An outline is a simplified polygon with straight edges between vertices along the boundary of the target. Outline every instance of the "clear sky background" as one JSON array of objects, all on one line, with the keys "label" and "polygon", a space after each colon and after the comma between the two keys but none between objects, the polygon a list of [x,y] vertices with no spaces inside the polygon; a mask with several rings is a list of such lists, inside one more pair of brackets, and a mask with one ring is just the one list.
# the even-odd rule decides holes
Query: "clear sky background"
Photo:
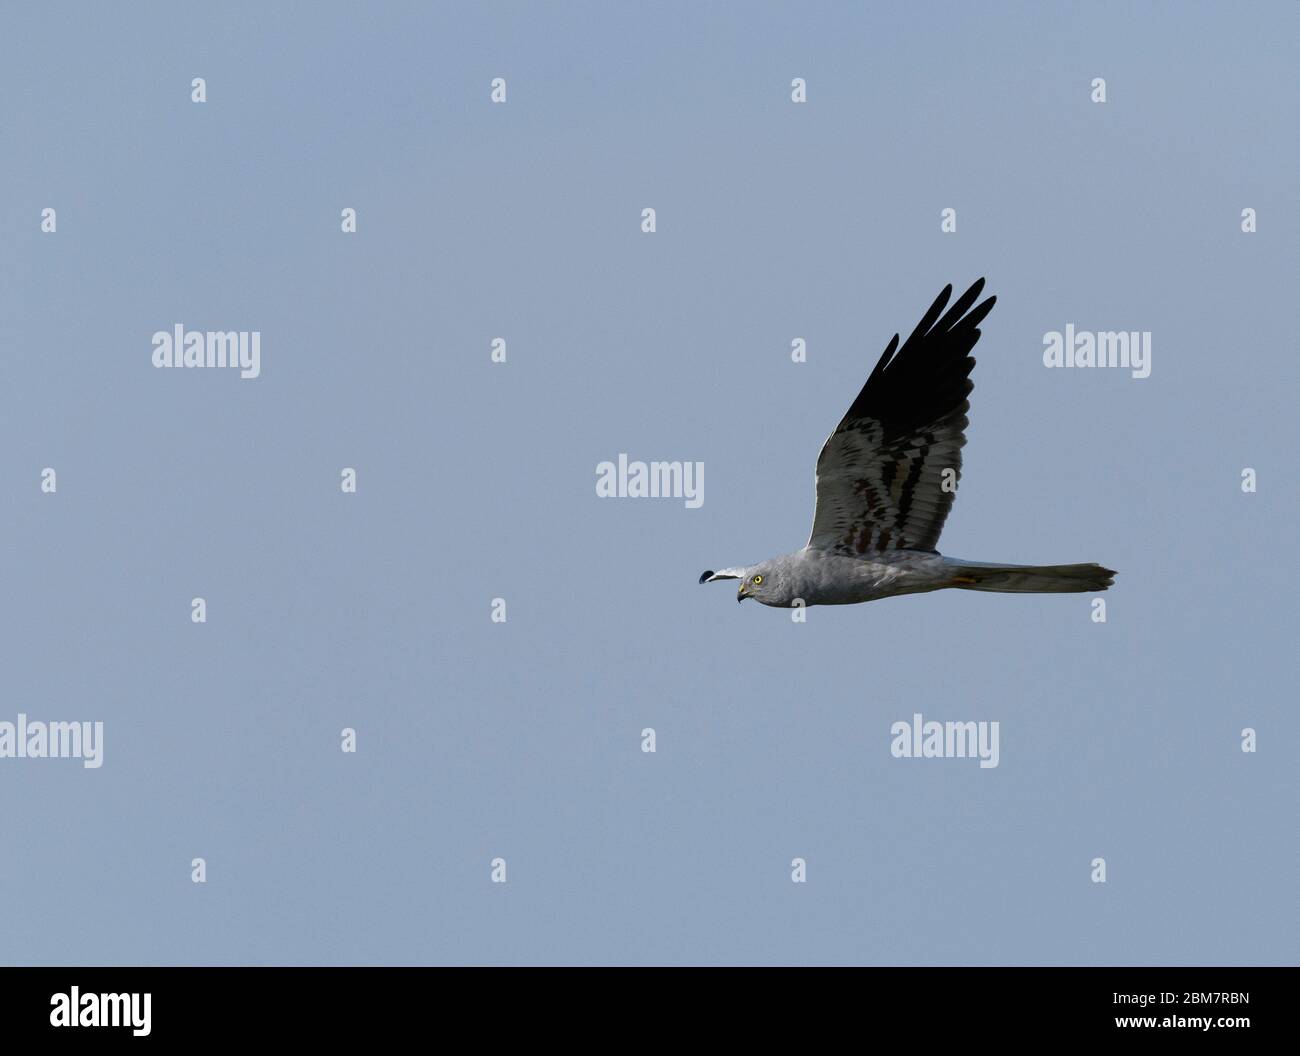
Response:
[{"label": "clear sky background", "polygon": [[[5,644],[1,717],[104,721],[104,763],[0,759],[0,962],[123,964],[551,963],[1268,964],[1297,962],[1297,347],[1300,7],[1280,4],[5,4],[0,20],[0,638]],[[808,536],[816,452],[896,330],[908,332],[941,287],[983,277],[1000,300],[982,330],[962,488],[940,546],[953,557],[1031,563],[1096,560],[1120,571],[1104,625],[1091,622],[1091,597],[944,593],[789,615],[695,583],[699,572],[796,550]],[[262,332],[262,375],[152,369],[150,337],[173,326]],[[892,758],[890,724],[914,715],[1001,722],[1001,764]],[[1045,369],[1042,335],[1065,328],[1152,331],[1153,374]],[[597,499],[594,467],[618,456],[705,462],[705,502]],[[357,494],[340,493],[342,467],[358,469]],[[489,102],[491,78],[507,79],[508,103]],[[340,233],[342,208],[358,210],[357,234]],[[190,622],[193,596],[207,599],[208,623]],[[1242,494],[1242,467],[1258,471],[1258,494]],[[957,233],[940,233],[943,208],[958,209]],[[809,102],[790,102],[793,77],[806,78]],[[507,599],[507,623],[489,621],[492,598]]]}]

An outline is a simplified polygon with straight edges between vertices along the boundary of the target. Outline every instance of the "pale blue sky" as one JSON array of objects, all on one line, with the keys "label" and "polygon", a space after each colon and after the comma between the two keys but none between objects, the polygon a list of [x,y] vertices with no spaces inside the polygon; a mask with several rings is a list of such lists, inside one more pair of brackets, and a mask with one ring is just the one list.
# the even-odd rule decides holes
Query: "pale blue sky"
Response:
[{"label": "pale blue sky", "polygon": [[[1297,102],[1295,4],[170,4],[6,6],[0,20],[0,455],[8,540],[0,562],[7,718],[104,720],[104,765],[0,759],[0,898],[8,907],[3,963],[1294,963],[1296,959],[1296,426]],[[983,276],[1000,299],[980,340],[962,490],[940,546],[955,557],[1023,562],[1100,561],[1120,571],[1105,626],[1089,621],[1089,596],[1025,597],[952,592],[810,612],[806,625],[695,582],[699,571],[797,549],[808,534],[815,453],[895,330],[908,330],[941,287]],[[175,325],[262,331],[261,378],[150,368],[151,334]],[[1044,369],[1042,334],[1065,327],[1152,331],[1153,375]],[[1001,722],[1001,765],[891,758],[889,727],[912,716]],[[595,464],[618,456],[705,462],[705,505],[596,498]],[[341,467],[358,467],[359,493],[339,493]],[[42,467],[58,469],[58,495],[39,493]],[[209,623],[190,624],[192,596],[208,599]],[[790,78],[807,78],[809,103],[789,102]],[[341,208],[358,209],[358,234],[339,233]],[[1240,493],[1241,467],[1259,471],[1259,493]],[[358,729],[358,754],[338,751],[343,726]],[[508,339],[508,364],[488,362],[494,336]],[[494,596],[509,601],[507,625],[487,619]],[[509,883],[488,883],[496,855],[508,859]],[[808,339],[808,363],[789,362],[791,338]],[[208,860],[208,884],[189,882],[192,857]],[[191,78],[207,78],[208,103],[190,103]],[[1259,752],[1239,751],[1242,727],[1258,729]],[[1240,233],[1242,208],[1258,210],[1259,233]],[[510,85],[505,106],[487,100],[495,76]],[[808,860],[808,883],[790,883],[792,857]],[[658,210],[658,233],[639,233],[644,206]],[[1108,883],[1088,881],[1095,856],[1108,859]],[[658,753],[639,752],[644,726],[658,730]],[[57,234],[39,232],[44,207],[58,209]],[[1107,78],[1108,103],[1089,102],[1095,76]],[[947,206],[958,208],[958,233],[938,230]]]}]

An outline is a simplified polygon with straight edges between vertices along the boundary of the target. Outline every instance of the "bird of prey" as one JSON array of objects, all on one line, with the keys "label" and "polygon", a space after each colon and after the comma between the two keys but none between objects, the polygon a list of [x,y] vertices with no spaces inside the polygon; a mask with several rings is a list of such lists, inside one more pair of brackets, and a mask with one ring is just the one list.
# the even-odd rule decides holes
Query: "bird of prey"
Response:
[{"label": "bird of prey", "polygon": [[1116,572],[1093,563],[1040,566],[971,562],[943,556],[935,549],[959,479],[974,359],[970,354],[981,333],[978,327],[996,303],[993,296],[974,306],[985,284],[982,277],[944,313],[953,288],[945,287],[900,349],[896,333],[846,414],[822,447],[816,467],[816,506],[810,538],[802,550],[753,565],[703,572],[699,582],[740,579],[737,601],[752,598],[771,607],[856,603],[947,588],[1012,593],[1100,592],[1111,585]]}]

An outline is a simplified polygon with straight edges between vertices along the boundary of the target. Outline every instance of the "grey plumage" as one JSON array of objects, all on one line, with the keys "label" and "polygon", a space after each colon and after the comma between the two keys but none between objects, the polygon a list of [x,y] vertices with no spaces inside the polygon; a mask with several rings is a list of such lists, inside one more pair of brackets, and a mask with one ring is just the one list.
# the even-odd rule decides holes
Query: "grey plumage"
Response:
[{"label": "grey plumage", "polygon": [[771,606],[857,603],[892,596],[948,588],[1015,593],[1096,592],[1111,586],[1115,572],[1095,564],[1031,566],[971,562],[945,557],[934,550],[959,482],[974,359],[970,354],[981,333],[978,326],[996,303],[995,296],[975,305],[985,283],[982,277],[945,312],[952,288],[946,286],[901,348],[896,334],[842,420],[824,444],[817,463],[816,507],[810,539],[802,550],[754,565],[703,572],[700,583],[739,578],[738,601],[749,597]]}]

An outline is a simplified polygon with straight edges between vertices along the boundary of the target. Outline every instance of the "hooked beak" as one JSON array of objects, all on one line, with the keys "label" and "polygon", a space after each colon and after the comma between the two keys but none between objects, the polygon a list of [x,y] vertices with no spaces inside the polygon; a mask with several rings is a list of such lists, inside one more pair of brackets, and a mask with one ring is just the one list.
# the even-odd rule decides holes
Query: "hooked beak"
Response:
[{"label": "hooked beak", "polygon": [[737,598],[738,604],[752,595],[747,593],[743,584],[738,590]]}]

